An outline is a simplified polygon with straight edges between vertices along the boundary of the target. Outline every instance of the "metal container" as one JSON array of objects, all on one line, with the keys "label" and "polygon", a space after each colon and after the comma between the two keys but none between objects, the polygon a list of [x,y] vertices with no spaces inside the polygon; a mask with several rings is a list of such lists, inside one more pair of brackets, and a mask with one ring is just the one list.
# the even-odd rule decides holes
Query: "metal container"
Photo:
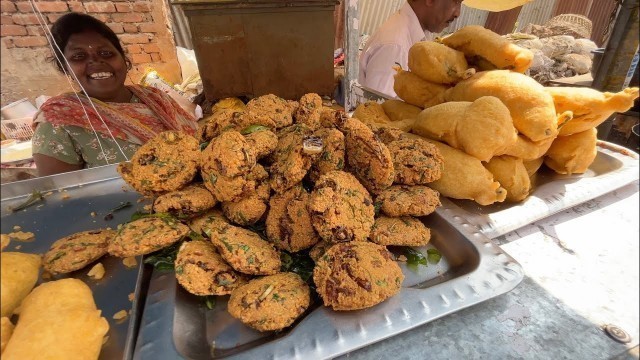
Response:
[{"label": "metal container", "polygon": [[8,120],[28,117],[32,117],[37,112],[37,108],[26,98],[16,101],[5,106],[0,109],[1,114],[3,119]]},{"label": "metal container", "polygon": [[337,1],[317,0],[289,1],[279,0],[232,0],[228,1],[202,0],[173,0],[172,4],[181,5],[189,21],[195,53],[206,98],[212,100],[234,96],[254,97],[271,93],[287,99],[298,99],[306,93],[314,92],[323,95],[332,95],[334,84],[333,68],[334,32],[333,13]]},{"label": "metal container", "polygon": [[603,58],[605,49],[603,48],[599,48],[591,51],[593,55],[592,65],[591,70],[591,74],[593,78],[595,78],[600,64],[602,59]]}]

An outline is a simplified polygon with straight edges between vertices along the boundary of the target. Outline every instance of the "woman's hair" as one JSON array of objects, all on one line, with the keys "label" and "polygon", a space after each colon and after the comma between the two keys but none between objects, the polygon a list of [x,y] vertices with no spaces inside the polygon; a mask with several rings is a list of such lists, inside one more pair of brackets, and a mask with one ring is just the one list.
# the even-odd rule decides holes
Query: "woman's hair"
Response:
[{"label": "woman's hair", "polygon": [[52,25],[51,32],[54,41],[57,46],[53,46],[54,55],[51,59],[59,70],[64,73],[64,70],[67,69],[63,53],[69,39],[72,35],[89,31],[95,32],[108,40],[124,58],[128,68],[131,69],[131,62],[126,56],[121,44],[117,36],[110,27],[101,21],[89,15],[85,14],[72,12],[61,17]]}]

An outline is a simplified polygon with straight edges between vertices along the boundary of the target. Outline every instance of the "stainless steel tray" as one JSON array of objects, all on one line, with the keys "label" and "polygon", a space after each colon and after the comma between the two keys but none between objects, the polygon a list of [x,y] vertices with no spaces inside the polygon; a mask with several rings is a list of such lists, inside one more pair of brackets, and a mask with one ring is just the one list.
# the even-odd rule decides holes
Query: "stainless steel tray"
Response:
[{"label": "stainless steel tray", "polygon": [[585,174],[575,175],[560,175],[548,169],[543,166],[538,174],[537,184],[532,193],[526,200],[520,203],[500,203],[482,207],[473,201],[442,198],[443,208],[450,211],[443,211],[443,216],[451,221],[453,216],[465,217],[471,224],[476,225],[482,233],[490,238],[494,238],[556,213],[615,190],[638,179],[640,175],[639,170],[638,154],[628,149],[615,144],[603,141],[598,141],[598,155]]},{"label": "stainless steel tray", "polygon": [[[98,168],[5,184],[0,188],[1,196],[1,228],[3,235],[14,231],[14,226],[20,226],[22,231],[35,233],[35,240],[31,242],[12,241],[5,251],[16,251],[43,254],[55,240],[75,232],[108,227],[115,229],[118,224],[128,221],[133,213],[145,204],[135,202],[141,196],[133,191],[122,191],[125,184],[115,170],[115,166],[107,166]],[[131,269],[125,267],[121,259],[105,256],[99,260],[104,266],[106,271],[104,279],[98,280],[90,279],[86,274],[92,265],[68,275],[84,281],[91,289],[98,308],[109,323],[108,339],[101,350],[100,359],[131,359],[142,306],[144,302],[144,279],[142,257],[137,258],[138,264],[137,268]],[[24,210],[13,213],[8,209],[23,202],[34,189],[44,193],[51,192],[43,201]],[[132,206],[113,213],[113,219],[107,221],[103,218],[111,209],[126,201],[131,202]],[[111,317],[120,310],[131,310],[128,320],[117,322]],[[133,302],[127,298],[131,292],[135,294]],[[90,214],[95,211],[95,217]]]},{"label": "stainless steel tray", "polygon": [[153,271],[133,359],[210,359],[215,358],[254,359],[321,359],[334,357],[389,337],[509,291],[522,281],[523,273],[519,264],[474,227],[457,216],[451,222],[447,221],[440,210],[424,219],[425,224],[432,229],[432,245],[442,253],[442,259],[437,265],[421,266],[417,272],[403,267],[405,278],[401,292],[396,296],[370,309],[350,312],[335,312],[321,306],[310,311],[290,329],[280,333],[260,333],[250,329],[231,317],[226,310],[227,297],[218,297],[214,309],[208,310],[201,299],[187,293],[178,285],[173,271]]}]

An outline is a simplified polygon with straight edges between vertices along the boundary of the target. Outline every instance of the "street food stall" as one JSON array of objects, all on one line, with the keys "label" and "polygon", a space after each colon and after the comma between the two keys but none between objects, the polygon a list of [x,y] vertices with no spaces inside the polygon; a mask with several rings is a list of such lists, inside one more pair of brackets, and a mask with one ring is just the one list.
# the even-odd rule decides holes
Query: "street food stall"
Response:
[{"label": "street food stall", "polygon": [[[164,131],[143,145],[128,162],[3,184],[1,188],[2,276],[2,352],[7,359],[34,358],[53,346],[59,358],[140,359],[372,359],[637,358],[640,335],[639,294],[639,153],[603,139],[599,126],[614,113],[627,111],[638,97],[638,87],[615,87],[622,61],[636,61],[621,55],[632,19],[637,19],[638,9],[624,1],[622,23],[609,48],[594,79],[611,93],[577,87],[545,87],[526,74],[532,53],[483,27],[463,28],[439,42],[419,42],[410,52],[410,69],[397,68],[395,100],[357,84],[357,0],[345,4],[345,52],[344,109],[332,102],[333,1],[179,1],[188,17],[205,98],[214,103],[194,136],[178,131]],[[438,51],[438,60],[424,55]],[[3,144],[14,149],[15,140]]]}]

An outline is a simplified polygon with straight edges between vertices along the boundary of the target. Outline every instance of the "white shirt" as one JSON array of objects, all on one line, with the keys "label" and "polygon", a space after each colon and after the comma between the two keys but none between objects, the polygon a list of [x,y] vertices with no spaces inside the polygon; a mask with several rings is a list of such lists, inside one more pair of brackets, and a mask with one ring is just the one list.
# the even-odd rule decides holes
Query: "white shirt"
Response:
[{"label": "white shirt", "polygon": [[362,85],[385,94],[393,98],[397,97],[393,89],[394,80],[393,76],[396,72],[392,68],[397,62],[404,70],[408,70],[408,53],[411,46],[417,42],[434,39],[434,34],[423,30],[416,15],[409,4],[405,3],[397,12],[390,16],[368,41],[360,56],[359,63],[359,74],[358,81]]}]

